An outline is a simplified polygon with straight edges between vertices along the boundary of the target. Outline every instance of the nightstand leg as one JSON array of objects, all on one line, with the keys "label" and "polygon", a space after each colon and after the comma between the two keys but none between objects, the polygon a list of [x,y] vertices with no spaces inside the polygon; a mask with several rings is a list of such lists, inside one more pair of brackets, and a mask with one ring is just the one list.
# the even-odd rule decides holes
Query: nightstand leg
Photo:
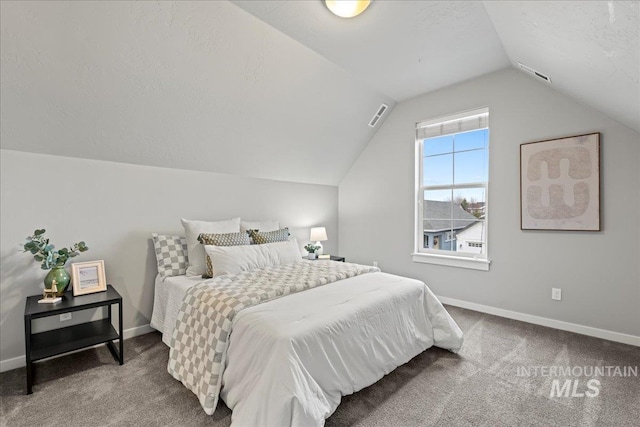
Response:
[{"label": "nightstand leg", "polygon": [[32,394],[33,376],[31,356],[31,318],[26,315],[24,319],[25,323],[25,351],[26,365],[27,387],[27,395]]},{"label": "nightstand leg", "polygon": [[120,335],[119,342],[119,355],[120,359],[119,361],[120,365],[123,365],[124,361],[124,346],[123,341],[124,343],[123,330],[123,314],[122,299],[121,299],[118,304],[119,308],[119,337]]}]

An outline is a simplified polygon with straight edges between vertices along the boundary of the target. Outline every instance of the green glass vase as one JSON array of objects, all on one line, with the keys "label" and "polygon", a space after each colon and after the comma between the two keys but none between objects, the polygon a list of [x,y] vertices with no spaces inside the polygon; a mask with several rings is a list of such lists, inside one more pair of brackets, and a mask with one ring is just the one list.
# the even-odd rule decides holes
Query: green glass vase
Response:
[{"label": "green glass vase", "polygon": [[63,296],[67,289],[71,280],[70,274],[66,271],[64,267],[53,267],[45,277],[44,282],[45,288],[50,289],[53,281],[55,278],[57,291],[57,296]]}]

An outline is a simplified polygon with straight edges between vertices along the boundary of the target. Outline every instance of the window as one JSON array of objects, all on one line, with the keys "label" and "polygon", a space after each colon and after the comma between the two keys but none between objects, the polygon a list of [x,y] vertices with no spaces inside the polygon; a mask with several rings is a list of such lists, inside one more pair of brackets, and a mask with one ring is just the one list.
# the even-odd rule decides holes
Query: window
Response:
[{"label": "window", "polygon": [[414,261],[435,263],[488,270],[487,249],[487,207],[489,143],[488,107],[418,123],[416,129],[416,235]]}]

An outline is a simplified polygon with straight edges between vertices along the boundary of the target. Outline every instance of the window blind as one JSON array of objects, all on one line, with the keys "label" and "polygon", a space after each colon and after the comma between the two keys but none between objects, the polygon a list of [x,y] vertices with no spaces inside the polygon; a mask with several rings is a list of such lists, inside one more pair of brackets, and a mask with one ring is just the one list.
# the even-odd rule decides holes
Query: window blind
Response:
[{"label": "window blind", "polygon": [[466,132],[481,129],[488,128],[489,114],[488,107],[474,110],[423,122],[417,123],[416,128],[416,139],[419,140],[463,132]]}]

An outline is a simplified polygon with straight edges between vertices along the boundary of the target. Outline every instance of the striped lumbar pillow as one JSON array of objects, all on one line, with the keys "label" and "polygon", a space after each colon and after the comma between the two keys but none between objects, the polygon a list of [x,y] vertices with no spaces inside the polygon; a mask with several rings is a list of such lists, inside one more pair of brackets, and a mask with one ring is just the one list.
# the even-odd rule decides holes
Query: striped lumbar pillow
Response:
[{"label": "striped lumbar pillow", "polygon": [[258,230],[248,230],[249,235],[253,240],[254,244],[260,244],[280,242],[284,241],[288,241],[290,234],[288,228],[285,228],[278,230],[266,232],[261,232]]}]

